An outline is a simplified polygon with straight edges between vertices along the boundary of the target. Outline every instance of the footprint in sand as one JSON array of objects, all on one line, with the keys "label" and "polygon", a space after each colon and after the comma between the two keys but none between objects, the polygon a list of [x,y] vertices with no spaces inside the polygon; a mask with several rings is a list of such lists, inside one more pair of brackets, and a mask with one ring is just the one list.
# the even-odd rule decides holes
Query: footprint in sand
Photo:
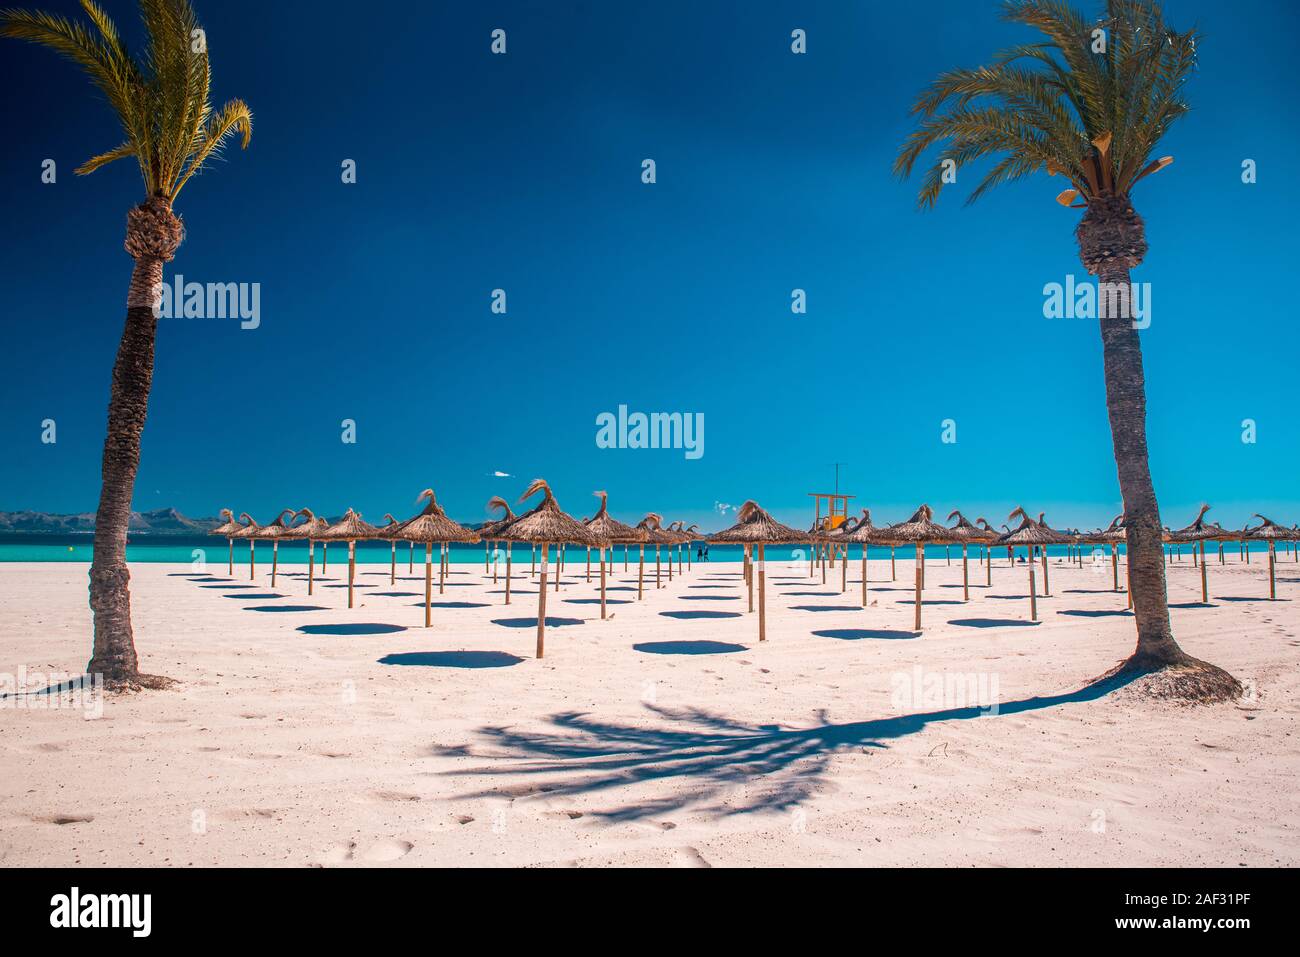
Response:
[{"label": "footprint in sand", "polygon": [[273,820],[277,818],[277,813],[274,809],[264,808],[235,808],[216,812],[211,816],[216,821],[228,823],[235,823],[249,819]]},{"label": "footprint in sand", "polygon": [[353,860],[357,842],[349,841],[330,848],[320,859],[322,864],[333,865],[346,863]]},{"label": "footprint in sand", "polygon": [[705,868],[711,868],[712,866],[695,847],[686,846],[674,850],[674,865],[680,867]]},{"label": "footprint in sand", "polygon": [[385,863],[395,861],[403,857],[413,849],[414,845],[409,842],[395,839],[389,839],[378,842],[365,850],[362,855],[363,860],[370,863]]},{"label": "footprint in sand", "polygon": [[415,846],[409,842],[393,839],[386,839],[369,846],[358,855],[357,850],[357,842],[351,841],[336,845],[325,852],[318,862],[325,865],[340,865],[359,860],[368,863],[387,863],[398,860],[410,852]]},{"label": "footprint in sand", "polygon": [[371,799],[376,802],[386,803],[389,802],[418,802],[421,796],[405,792],[382,790],[371,793]]}]

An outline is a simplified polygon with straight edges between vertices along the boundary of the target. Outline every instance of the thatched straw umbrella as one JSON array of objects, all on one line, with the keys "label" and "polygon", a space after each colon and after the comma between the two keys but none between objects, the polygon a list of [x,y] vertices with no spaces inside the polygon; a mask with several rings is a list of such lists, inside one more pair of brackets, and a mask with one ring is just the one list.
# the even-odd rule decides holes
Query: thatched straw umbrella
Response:
[{"label": "thatched straw umbrella", "polygon": [[983,536],[984,552],[984,562],[986,569],[986,587],[991,587],[991,547],[1000,535],[984,517],[978,517],[975,522]]},{"label": "thatched straw umbrella", "polygon": [[676,549],[677,567],[677,575],[684,575],[684,565],[683,552],[691,540],[691,535],[686,531],[683,521],[679,520],[672,523],[667,527],[666,531],[673,539],[669,549],[669,580],[672,581],[673,577],[672,566],[673,550]]},{"label": "thatched straw umbrella", "polygon": [[283,509],[273,522],[259,528],[250,535],[250,543],[254,540],[268,540],[272,542],[273,550],[271,581],[271,587],[275,587],[278,568],[278,544],[281,539],[289,537],[289,529],[285,521],[285,516],[294,517],[297,513],[292,509]]},{"label": "thatched straw umbrella", "polygon": [[[636,530],[646,535],[643,541],[655,545],[656,579],[655,589],[661,588],[661,548],[666,545],[671,545],[675,540],[674,536],[661,527],[662,523],[662,517],[656,513],[649,513],[636,525]],[[638,601],[643,597],[644,563],[644,545],[642,542],[640,549],[638,580]]]},{"label": "thatched straw umbrella", "polygon": [[737,512],[737,523],[731,527],[708,536],[706,542],[723,544],[742,544],[748,548],[757,547],[757,569],[759,585],[759,641],[766,641],[765,620],[765,546],[769,544],[795,544],[809,541],[808,533],[790,527],[778,522],[752,500],[747,500]]},{"label": "thatched straw umbrella", "polygon": [[1072,543],[1075,538],[1072,534],[1054,529],[1047,525],[1044,512],[1040,512],[1036,524],[1055,540],[1038,546],[1042,562],[1043,580],[1043,593],[1045,597],[1050,597],[1050,589],[1049,566],[1047,550],[1047,544],[1055,544],[1059,545]]},{"label": "thatched straw umbrella", "polygon": [[[855,529],[858,521],[856,516],[849,517],[838,526],[829,527],[829,515],[825,520],[809,529],[807,541],[820,553],[827,553],[832,570],[841,550],[843,551],[841,565],[842,571],[841,594],[847,590],[847,562],[848,550],[844,537]],[[826,567],[823,561],[823,584],[825,580]]]},{"label": "thatched straw umbrella", "polygon": [[231,537],[249,541],[250,547],[250,581],[255,579],[255,534],[261,528],[246,512],[239,515],[243,523],[239,528],[230,533]]},{"label": "thatched straw umbrella", "polygon": [[929,543],[948,544],[955,541],[951,530],[932,521],[932,509],[924,503],[907,521],[891,526],[886,530],[882,530],[882,537],[892,544],[914,544],[916,549],[915,564],[915,599],[914,630],[920,632],[922,628],[922,592],[924,585],[924,546]]},{"label": "thatched straw umbrella", "polygon": [[1267,542],[1269,569],[1269,594],[1270,600],[1276,599],[1275,573],[1276,556],[1275,547],[1277,541],[1293,541],[1295,534],[1293,530],[1277,524],[1259,513],[1255,513],[1253,517],[1259,518],[1262,522],[1258,527],[1244,529],[1243,534],[1247,541],[1259,540]]},{"label": "thatched straw umbrella", "polygon": [[672,581],[672,560],[673,548],[676,548],[677,560],[677,571],[679,575],[684,574],[683,549],[691,539],[685,529],[683,521],[679,520],[668,525],[667,532],[674,537],[674,543],[669,552],[669,580]]},{"label": "thatched straw umbrella", "polygon": [[685,537],[686,553],[687,558],[686,565],[688,571],[692,568],[692,558],[691,551],[695,543],[703,539],[703,535],[699,530],[698,524],[692,523],[691,525],[684,528],[682,533]]},{"label": "thatched straw umbrella", "polygon": [[854,517],[843,524],[841,529],[853,521],[854,525],[839,538],[845,548],[845,560],[847,561],[848,546],[855,543],[860,545],[862,588],[862,607],[866,608],[868,600],[868,545],[879,544],[888,541],[881,538],[882,529],[875,527],[872,522],[869,508],[863,508],[861,517]]},{"label": "thatched straw umbrella", "polygon": [[[1199,548],[1200,566],[1202,590],[1202,604],[1208,604],[1208,590],[1205,554],[1205,540],[1224,540],[1231,535],[1217,525],[1206,522],[1204,516],[1211,506],[1203,504],[1193,522],[1187,526],[1169,533],[1171,541],[1181,543],[1192,543]],[[1192,553],[1195,560],[1196,551]]]},{"label": "thatched straw umbrella", "polygon": [[1037,588],[1036,584],[1033,549],[1038,546],[1045,546],[1049,544],[1064,544],[1069,537],[1031,519],[1022,507],[1018,507],[1008,515],[1008,520],[1013,520],[1017,517],[1021,517],[1021,523],[1017,528],[998,538],[997,543],[1013,547],[1022,545],[1026,547],[1028,552],[1027,562],[1029,578],[1031,609],[1031,620],[1037,621]]},{"label": "thatched straw umbrella", "polygon": [[[548,484],[542,479],[535,479],[518,501],[522,502],[540,492],[544,495],[542,502],[497,532],[504,540],[541,544],[542,548],[538,611],[536,656],[541,659],[544,654],[544,643],[548,557],[549,546],[570,543],[585,546],[601,546],[608,544],[576,520],[561,510]],[[557,589],[559,567],[557,563]]]},{"label": "thatched straw umbrella", "polygon": [[305,517],[306,521],[296,525],[291,525],[284,538],[294,540],[306,540],[308,548],[309,566],[308,593],[310,596],[314,591],[314,545],[320,534],[329,527],[329,523],[322,519],[316,517],[309,508],[303,508],[295,511],[295,517]]},{"label": "thatched straw umbrella", "polygon": [[354,607],[355,546],[358,540],[377,539],[381,537],[379,529],[363,521],[360,514],[349,508],[339,522],[329,526],[320,532],[317,538],[323,542],[332,541],[346,541],[348,545],[349,566],[348,579],[348,608]]},{"label": "thatched straw umbrella", "polygon": [[983,530],[968,521],[957,508],[948,513],[947,519],[950,520],[956,517],[957,521],[950,529],[953,540],[961,544],[962,552],[963,586],[964,600],[969,602],[968,555],[968,544],[973,543],[987,543],[992,540],[992,533]]},{"label": "thatched straw umbrella", "polygon": [[1124,514],[1115,517],[1107,528],[1095,536],[1088,536],[1089,543],[1098,543],[1108,545],[1111,559],[1113,578],[1113,591],[1119,592],[1118,569],[1118,545],[1127,543],[1127,536]]},{"label": "thatched straw umbrella", "polygon": [[393,533],[403,524],[390,513],[385,513],[384,517],[389,523],[379,529],[377,538],[390,541],[390,585],[395,584],[396,564],[396,554],[397,538]]},{"label": "thatched straw umbrella", "polygon": [[225,521],[209,531],[207,534],[227,537],[229,548],[229,575],[233,576],[233,534],[244,526],[235,520],[232,511],[227,508],[222,508],[219,514]]},{"label": "thatched straw umbrella", "polygon": [[[490,540],[501,544],[501,540],[495,535],[517,517],[506,500],[499,496],[494,496],[486,503],[486,510],[490,512],[499,509],[505,513],[501,519],[487,522],[477,531],[486,543]],[[504,604],[510,604],[510,591],[512,572],[511,563],[512,559],[511,542],[506,541],[506,576]],[[492,561],[493,583],[498,582],[498,561]]]},{"label": "thatched straw umbrella", "polygon": [[[437,542],[445,548],[450,542],[474,543],[479,541],[479,533],[460,525],[449,518],[436,500],[434,491],[428,487],[417,497],[417,504],[428,499],[425,508],[415,516],[395,526],[389,534],[395,539],[424,544],[426,553],[425,596],[425,627],[431,627],[432,567],[432,545]],[[445,553],[440,565],[440,583],[445,580],[446,564]]]},{"label": "thatched straw umbrella", "polygon": [[607,508],[607,491],[597,491],[592,493],[600,499],[600,506],[596,514],[584,523],[588,531],[602,542],[599,546],[600,572],[600,592],[601,618],[606,619],[606,562],[605,553],[606,543],[611,546],[618,544],[640,543],[646,540],[646,534],[642,531],[618,521],[609,516]]}]

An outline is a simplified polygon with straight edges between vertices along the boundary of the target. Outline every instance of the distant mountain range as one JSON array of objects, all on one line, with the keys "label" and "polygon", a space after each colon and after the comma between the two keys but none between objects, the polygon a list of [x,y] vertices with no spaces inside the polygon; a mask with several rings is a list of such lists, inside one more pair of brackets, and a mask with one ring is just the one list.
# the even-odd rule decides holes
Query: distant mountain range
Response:
[{"label": "distant mountain range", "polygon": [[[15,534],[92,534],[95,527],[95,513],[61,514],[32,511],[0,512],[0,533]],[[131,512],[128,532],[133,535],[188,535],[203,534],[221,523],[220,518],[189,518],[174,508],[164,508],[143,512]]]}]

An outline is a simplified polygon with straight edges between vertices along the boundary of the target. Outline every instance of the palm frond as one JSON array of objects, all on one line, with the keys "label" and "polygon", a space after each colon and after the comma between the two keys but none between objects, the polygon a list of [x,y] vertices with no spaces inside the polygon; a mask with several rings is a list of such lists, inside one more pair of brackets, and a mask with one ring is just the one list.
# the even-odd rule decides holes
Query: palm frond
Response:
[{"label": "palm frond", "polygon": [[240,132],[245,149],[250,140],[252,113],[241,100],[232,100],[214,115],[210,99],[212,69],[206,44],[196,44],[199,23],[189,0],[138,0],[147,40],[138,63],[123,46],[118,28],[96,0],[80,0],[89,24],[38,11],[0,10],[0,34],[41,44],[78,63],[107,98],[122,124],[126,140],[121,146],[91,158],[76,170],[84,175],[115,160],[133,155],[141,168],[147,194],[175,199],[182,185],[204,165],[232,133]]},{"label": "palm frond", "polygon": [[92,157],[76,168],[74,172],[78,175],[86,175],[105,165],[116,160],[136,156],[134,144],[128,141],[110,150]]},{"label": "palm frond", "polygon": [[[1181,92],[1195,67],[1195,33],[1181,34],[1166,27],[1157,0],[1107,0],[1105,15],[1091,23],[1062,0],[1004,0],[1004,19],[1035,28],[1045,40],[1017,45],[995,55],[989,66],[945,71],[919,95],[911,109],[918,122],[900,148],[894,164],[894,174],[907,178],[930,148],[938,148],[936,162],[922,175],[917,205],[931,207],[944,187],[944,171],[987,158],[994,162],[969,195],[967,203],[975,201],[996,185],[1023,178],[1039,170],[1066,175],[1082,204],[1099,195],[1125,192],[1160,165],[1150,163],[1152,153],[1171,124],[1189,110]],[[1096,29],[1104,31],[1105,45],[1092,46]]]},{"label": "palm frond", "polygon": [[252,112],[244,101],[236,99],[228,102],[211,116],[195,144],[189,165],[179,178],[171,195],[173,200],[191,176],[202,169],[206,161],[222,147],[224,141],[235,132],[241,133],[241,148],[246,149],[251,139],[252,129]]}]

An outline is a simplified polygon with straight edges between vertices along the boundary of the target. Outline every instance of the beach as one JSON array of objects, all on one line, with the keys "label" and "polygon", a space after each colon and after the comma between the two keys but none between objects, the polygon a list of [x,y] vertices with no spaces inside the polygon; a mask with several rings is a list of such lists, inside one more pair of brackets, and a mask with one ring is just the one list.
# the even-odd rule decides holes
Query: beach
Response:
[{"label": "beach", "polygon": [[[1051,597],[1039,597],[1040,624],[1029,623],[1027,570],[995,549],[991,588],[972,550],[970,603],[962,603],[960,552],[927,563],[923,634],[912,634],[912,561],[900,548],[896,579],[873,550],[864,610],[856,547],[841,594],[841,568],[809,578],[807,563],[768,562],[767,637],[760,645],[737,562],[698,564],[656,590],[650,562],[644,602],[636,602],[636,558],[625,573],[620,552],[609,581],[610,620],[600,621],[597,576],[587,583],[582,551],[572,548],[560,591],[548,594],[546,658],[534,659],[537,580],[528,578],[528,548],[516,549],[511,606],[481,565],[456,564],[440,594],[435,569],[433,627],[423,628],[423,567],[358,566],[356,608],[347,608],[346,565],[334,561],[309,597],[303,568],[291,565],[270,588],[269,563],[227,577],[225,565],[133,564],[130,589],[141,671],[177,679],[176,689],[107,697],[97,718],[78,708],[49,708],[50,695],[8,696],[0,713],[0,863],[5,866],[766,865],[1295,866],[1300,860],[1299,566],[1279,555],[1278,601],[1268,602],[1267,562],[1240,563],[1232,545],[1225,565],[1209,554],[1210,607],[1200,607],[1200,574],[1188,555],[1167,569],[1174,632],[1185,651],[1232,671],[1248,688],[1237,703],[1190,707],[1089,684],[1132,650],[1135,626],[1109,568],[1051,557]],[[91,629],[84,563],[1,564],[0,672],[79,674],[89,657]]]}]

